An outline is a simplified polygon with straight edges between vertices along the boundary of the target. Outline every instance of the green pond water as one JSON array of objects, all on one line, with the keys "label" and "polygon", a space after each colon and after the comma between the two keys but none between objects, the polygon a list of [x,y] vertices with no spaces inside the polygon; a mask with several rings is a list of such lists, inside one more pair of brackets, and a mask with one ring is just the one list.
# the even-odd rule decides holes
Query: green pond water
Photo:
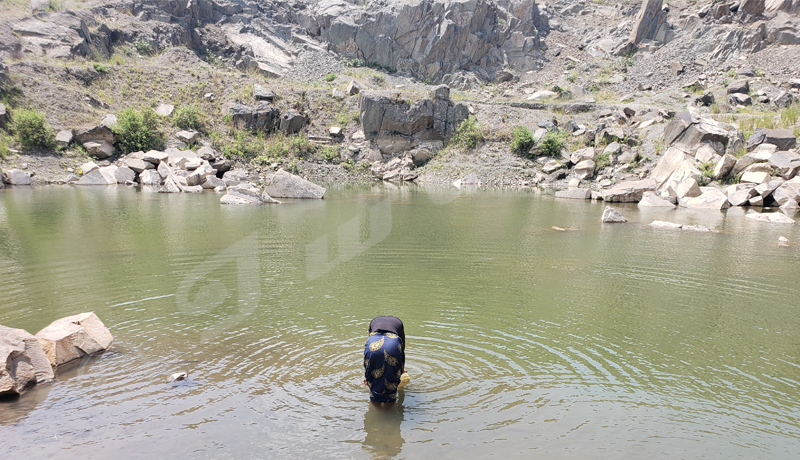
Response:
[{"label": "green pond water", "polygon": [[[796,225],[777,225],[745,220],[743,211],[640,210],[634,206],[616,206],[631,222],[613,225],[599,224],[604,204],[556,199],[530,191],[428,189],[378,184],[363,188],[331,187],[323,201],[290,200],[279,206],[237,207],[220,205],[218,194],[179,195],[148,193],[126,188],[20,188],[0,191],[0,324],[36,332],[56,318],[94,310],[115,335],[114,347],[103,355],[60,372],[57,381],[0,404],[0,458],[228,459],[389,458],[617,459],[736,458],[790,459],[800,453],[800,301],[800,231]],[[372,409],[362,385],[362,353],[371,317],[394,314],[404,320],[408,338],[406,366],[413,380],[390,411]],[[717,228],[716,234],[651,229],[647,224],[657,219]],[[189,381],[165,384],[170,373],[188,371]],[[777,237],[785,236],[793,243],[779,247]]]}]

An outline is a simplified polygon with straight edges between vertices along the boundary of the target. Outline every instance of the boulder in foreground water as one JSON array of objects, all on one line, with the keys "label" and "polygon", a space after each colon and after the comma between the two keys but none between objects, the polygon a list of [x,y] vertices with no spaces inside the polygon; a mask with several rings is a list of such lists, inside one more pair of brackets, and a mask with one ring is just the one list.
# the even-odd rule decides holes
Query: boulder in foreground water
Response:
[{"label": "boulder in foreground water", "polygon": [[275,200],[268,194],[266,190],[262,193],[256,187],[247,185],[238,185],[227,188],[227,194],[220,198],[220,203],[223,204],[246,205],[247,204],[280,204],[280,201]]},{"label": "boulder in foreground water", "polygon": [[267,183],[265,191],[269,196],[279,198],[297,198],[322,199],[325,193],[326,189],[291,173],[281,169],[275,173],[267,177]]},{"label": "boulder in foreground water", "polygon": [[81,358],[86,355],[93,355],[105,351],[113,341],[113,336],[98,317],[92,312],[88,312],[59,319],[55,321],[37,333],[36,337],[41,345],[51,365],[55,367]]},{"label": "boulder in foreground water", "polygon": [[52,380],[54,375],[52,367],[41,345],[35,337],[26,331],[19,329],[10,328],[0,325],[0,395],[13,395],[22,393],[25,389],[36,384]]},{"label": "boulder in foreground water", "polygon": [[624,223],[628,220],[623,216],[615,209],[609,206],[606,206],[603,213],[601,220],[602,223]]}]

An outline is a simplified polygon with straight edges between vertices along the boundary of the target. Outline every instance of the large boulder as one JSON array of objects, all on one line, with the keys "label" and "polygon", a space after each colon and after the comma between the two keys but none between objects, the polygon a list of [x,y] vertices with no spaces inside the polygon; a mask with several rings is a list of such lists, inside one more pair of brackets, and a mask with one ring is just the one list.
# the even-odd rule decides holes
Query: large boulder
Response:
[{"label": "large boulder", "polygon": [[162,178],[158,171],[154,169],[146,169],[139,174],[139,181],[140,185],[145,186],[162,186],[163,182]]},{"label": "large boulder", "polygon": [[680,201],[680,205],[689,208],[712,209],[722,210],[730,207],[727,197],[722,191],[715,189],[711,189],[705,191],[697,197],[687,198]]},{"label": "large boulder", "polygon": [[26,331],[0,325],[0,396],[19,394],[29,387],[38,383],[42,383],[52,380],[54,376],[52,367],[41,345],[35,337]]},{"label": "large boulder", "polygon": [[255,187],[244,184],[235,186],[228,187],[226,195],[222,196],[220,200],[220,204],[232,204],[236,205],[253,204],[279,204],[280,202],[272,198],[267,191],[261,192]]},{"label": "large boulder", "polygon": [[741,0],[738,10],[752,16],[758,16],[764,13],[765,9],[765,0]]},{"label": "large boulder", "polygon": [[240,129],[247,129],[264,131],[269,132],[277,128],[280,121],[280,110],[265,102],[263,102],[254,107],[241,104],[235,104],[229,111],[233,124]]},{"label": "large boulder", "polygon": [[792,131],[788,129],[775,129],[757,128],[749,138],[748,138],[746,146],[748,151],[752,151],[761,144],[772,144],[776,146],[778,150],[784,151],[792,149],[796,146],[796,139]]},{"label": "large boulder", "polygon": [[288,172],[282,169],[268,176],[266,180],[266,186],[265,190],[271,197],[280,198],[299,198],[322,199],[325,193],[326,189]]},{"label": "large boulder", "polygon": [[669,148],[659,161],[649,177],[655,182],[655,188],[659,189],[668,182],[670,178],[677,169],[691,157],[679,148]]},{"label": "large boulder", "polygon": [[778,172],[781,177],[787,180],[791,179],[797,175],[798,170],[800,170],[800,154],[788,151],[781,151],[779,152],[775,152],[768,160],[771,168]]},{"label": "large boulder", "polygon": [[115,144],[116,139],[111,129],[102,124],[95,127],[86,129],[79,130],[75,133],[74,140],[80,143],[83,143],[93,141],[97,142],[101,141],[105,141],[111,144]]},{"label": "large boulder", "polygon": [[675,204],[668,200],[659,196],[656,192],[644,192],[641,199],[638,204],[638,207],[653,207],[670,208],[674,208],[677,206]]},{"label": "large boulder", "polygon": [[596,168],[596,163],[592,160],[588,159],[582,161],[575,165],[573,169],[573,173],[578,180],[583,180],[589,178],[593,176]]},{"label": "large boulder", "polygon": [[114,155],[117,151],[113,144],[107,141],[103,140],[98,140],[96,141],[92,141],[84,142],[83,145],[89,154],[94,157],[100,159],[104,159]]},{"label": "large boulder", "polygon": [[639,203],[645,191],[653,191],[657,188],[655,181],[651,179],[646,179],[635,181],[625,181],[621,182],[610,189],[602,191],[603,200],[607,202],[632,202]]},{"label": "large boulder", "polygon": [[627,222],[627,219],[615,209],[609,206],[606,206],[602,215],[601,220],[602,223],[623,223]]},{"label": "large boulder", "polygon": [[307,121],[306,117],[296,110],[290,108],[283,113],[280,119],[280,131],[287,135],[293,135],[299,133],[305,125]]},{"label": "large boulder", "polygon": [[31,185],[31,174],[25,171],[20,170],[15,168],[10,170],[6,172],[6,180],[8,184],[13,185],[21,186],[22,185]]},{"label": "large boulder", "polygon": [[736,164],[737,160],[735,156],[728,154],[724,154],[719,160],[716,165],[712,176],[716,179],[720,179],[728,175]]},{"label": "large boulder", "polygon": [[782,213],[778,212],[767,212],[761,213],[754,211],[750,211],[744,216],[750,219],[762,222],[774,223],[787,224],[792,224],[796,222]]},{"label": "large boulder", "polygon": [[590,189],[586,189],[576,188],[577,189],[561,190],[555,192],[555,197],[560,198],[590,200],[592,196],[592,192]]},{"label": "large boulder", "polygon": [[116,172],[119,168],[112,165],[106,167],[94,169],[87,174],[85,174],[74,184],[77,185],[85,186],[106,185],[114,185],[118,183]]},{"label": "large boulder", "polygon": [[113,343],[113,336],[98,317],[92,311],[58,319],[37,333],[36,337],[43,348],[50,363],[53,367],[68,363],[87,355],[92,355],[103,352]]},{"label": "large boulder", "polygon": [[633,44],[638,45],[645,40],[654,40],[659,30],[666,22],[667,13],[662,10],[662,0],[643,0],[637,17],[630,35],[629,40]]},{"label": "large boulder", "polygon": [[692,154],[705,143],[718,147],[719,154],[729,153],[733,154],[744,145],[743,135],[734,126],[708,118],[702,117],[689,111],[685,111],[675,117],[665,128],[663,136],[665,144],[669,147],[675,147]]}]

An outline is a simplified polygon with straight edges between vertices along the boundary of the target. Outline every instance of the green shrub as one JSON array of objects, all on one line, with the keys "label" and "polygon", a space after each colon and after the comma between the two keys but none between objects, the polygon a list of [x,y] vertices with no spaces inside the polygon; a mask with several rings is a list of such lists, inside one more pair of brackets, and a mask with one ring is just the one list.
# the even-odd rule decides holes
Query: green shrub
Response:
[{"label": "green shrub", "polygon": [[11,147],[13,143],[13,138],[8,134],[4,131],[0,131],[0,159],[5,159],[9,155]]},{"label": "green shrub", "polygon": [[479,126],[475,118],[470,115],[466,120],[462,121],[450,139],[450,144],[458,146],[468,150],[474,149],[476,147],[485,140],[484,130]]},{"label": "green shrub", "polygon": [[595,158],[596,169],[599,169],[610,165],[611,163],[610,157],[610,153],[602,153],[597,155],[596,160]]},{"label": "green shrub", "polygon": [[555,157],[560,156],[564,146],[563,140],[561,138],[556,132],[550,131],[540,140],[538,147],[539,154],[546,156]]},{"label": "green shrub", "polygon": [[107,68],[104,64],[100,63],[93,63],[93,67],[96,71],[100,73],[104,73],[107,72]]},{"label": "green shrub", "polygon": [[326,82],[330,82],[334,81],[337,77],[336,74],[331,73],[327,75],[324,78]]},{"label": "green shrub", "polygon": [[699,183],[700,186],[705,186],[712,182],[714,178],[714,174],[715,164],[712,160],[701,165],[700,164],[701,177]]},{"label": "green shrub", "polygon": [[143,39],[138,40],[134,41],[134,46],[137,51],[140,55],[150,56],[150,55],[154,54],[154,50],[151,44]]},{"label": "green shrub", "polygon": [[342,167],[345,171],[350,172],[355,168],[355,164],[354,160],[350,159],[345,159],[341,164]]},{"label": "green shrub", "polygon": [[792,105],[780,111],[781,127],[786,128],[790,126],[795,125],[800,117],[800,108],[795,104]]},{"label": "green shrub", "polygon": [[154,110],[150,108],[146,108],[139,110],[129,107],[118,115],[117,122],[112,128],[116,138],[119,147],[123,154],[138,151],[145,151],[160,148],[164,140],[164,135],[159,128],[158,121],[158,117]]},{"label": "green shrub", "polygon": [[330,162],[334,162],[340,158],[340,154],[338,148],[335,146],[327,146],[322,149],[321,155],[326,161]]},{"label": "green shrub", "polygon": [[192,104],[193,105],[181,105],[175,109],[172,115],[172,121],[173,125],[183,129],[199,131],[203,129],[203,124],[200,118],[201,117],[201,113],[198,107]]},{"label": "green shrub", "polygon": [[32,110],[23,109],[14,111],[12,129],[20,145],[25,148],[51,148],[55,142],[54,132],[46,121],[43,113]]},{"label": "green shrub", "polygon": [[516,126],[512,131],[511,151],[515,154],[523,156],[528,156],[535,143],[531,131],[527,128],[523,126]]},{"label": "green shrub", "polygon": [[337,114],[336,121],[340,127],[344,128],[348,125],[351,120],[357,122],[359,115],[357,111],[349,113],[343,110]]}]

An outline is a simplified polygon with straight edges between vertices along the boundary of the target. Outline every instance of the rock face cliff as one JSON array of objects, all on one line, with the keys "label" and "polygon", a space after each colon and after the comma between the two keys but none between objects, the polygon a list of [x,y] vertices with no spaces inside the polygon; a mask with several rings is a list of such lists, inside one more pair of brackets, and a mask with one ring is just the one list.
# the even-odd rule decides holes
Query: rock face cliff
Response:
[{"label": "rock face cliff", "polygon": [[474,80],[491,81],[499,70],[509,66],[521,72],[536,69],[541,63],[544,46],[540,40],[539,29],[546,28],[546,22],[539,14],[535,2],[514,0],[503,2],[484,0],[433,1],[428,0],[394,3],[379,1],[360,6],[341,0],[323,0],[309,9],[308,13],[299,15],[300,22],[311,34],[328,43],[330,49],[348,58],[389,69],[411,74],[420,79],[444,83],[457,87],[468,85]]}]

